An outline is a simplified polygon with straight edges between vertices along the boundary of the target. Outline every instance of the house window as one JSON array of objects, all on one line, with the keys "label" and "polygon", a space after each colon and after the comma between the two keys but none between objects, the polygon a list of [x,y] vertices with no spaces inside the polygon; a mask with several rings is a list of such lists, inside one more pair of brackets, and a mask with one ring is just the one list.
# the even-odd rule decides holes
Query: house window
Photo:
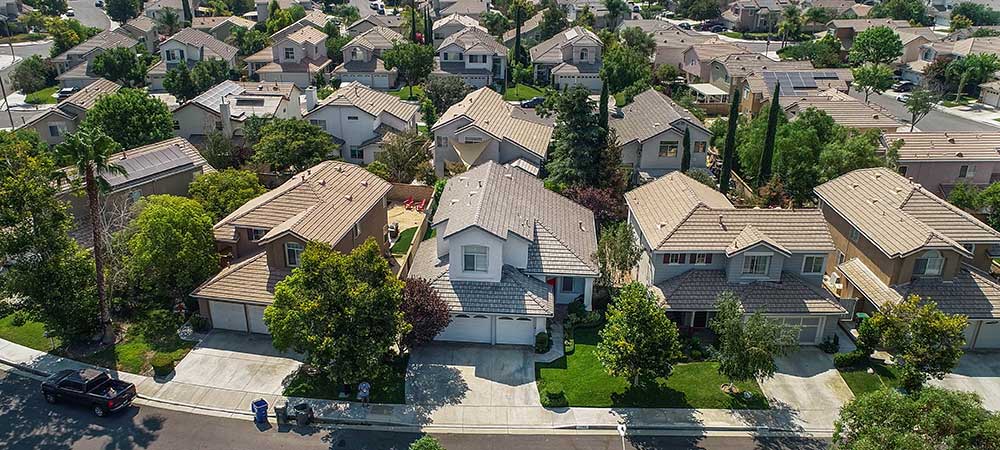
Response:
[{"label": "house window", "polygon": [[944,263],[944,259],[939,251],[934,250],[926,252],[915,261],[913,272],[913,276],[939,276],[942,271]]},{"label": "house window", "polygon": [[481,137],[472,136],[468,136],[464,138],[464,143],[469,144],[475,143],[479,143],[483,142]]},{"label": "house window", "polygon": [[975,244],[963,244],[963,248],[965,248],[968,252],[973,253],[975,252]]},{"label": "house window", "polygon": [[448,143],[448,138],[445,136],[435,136],[436,145],[440,147],[441,146],[446,146]]},{"label": "house window", "polygon": [[141,190],[134,190],[129,192],[128,196],[131,202],[133,203],[138,202],[141,196]]},{"label": "house window", "polygon": [[822,274],[824,270],[825,257],[820,255],[809,255],[804,257],[802,270],[802,274]]},{"label": "house window", "polygon": [[251,228],[247,230],[248,237],[251,242],[255,242],[261,240],[266,233],[266,230],[262,229]]},{"label": "house window", "polygon": [[575,283],[574,282],[575,279],[571,277],[562,277],[562,292],[573,292]]},{"label": "house window", "polygon": [[61,134],[61,126],[57,125],[49,125],[48,127],[49,133],[51,137],[59,137]]},{"label": "house window", "polygon": [[838,265],[844,263],[844,262],[846,258],[845,254],[841,252],[838,252],[838,257],[837,259]]},{"label": "house window", "polygon": [[701,311],[693,313],[693,317],[692,328],[706,328],[711,316],[709,312],[705,311]]},{"label": "house window", "polygon": [[356,48],[355,48],[351,50],[351,60],[358,61],[363,59],[363,54]]},{"label": "house window", "polygon": [[975,165],[961,165],[959,173],[959,178],[973,178],[975,174]]},{"label": "house window", "polygon": [[754,276],[763,276],[767,275],[771,257],[768,255],[745,255],[743,263],[742,274]]},{"label": "house window", "polygon": [[693,253],[689,255],[690,259],[690,263],[697,265],[705,265],[712,264],[712,254],[708,253]]},{"label": "house window", "polygon": [[295,53],[294,48],[289,48],[287,47],[283,49],[284,53],[284,59],[287,60],[294,59],[295,57]]},{"label": "house window", "polygon": [[355,121],[359,120],[359,117],[357,116],[348,116],[347,119],[349,121]]},{"label": "house window", "polygon": [[472,63],[485,63],[486,61],[486,56],[484,55],[468,55],[469,57],[469,62]]},{"label": "house window", "polygon": [[860,233],[856,228],[852,228],[850,232],[850,233],[849,237],[852,242],[856,242],[858,241],[860,237]]},{"label": "house window", "polygon": [[907,170],[908,169],[907,166],[899,166],[898,169],[898,173],[903,176],[906,176]]},{"label": "house window", "polygon": [[664,254],[663,259],[664,264],[687,264],[687,254],[683,253],[670,253],[668,254]]},{"label": "house window", "polygon": [[658,154],[660,158],[667,157],[671,158],[677,156],[678,146],[678,141],[661,141],[659,144],[659,150]]},{"label": "house window", "polygon": [[588,60],[589,54],[589,52],[587,48],[583,48],[580,52],[580,60],[584,61]]},{"label": "house window", "polygon": [[178,120],[174,120],[173,123],[173,129],[175,130],[179,130],[180,128],[180,124]]},{"label": "house window", "polygon": [[351,145],[349,149],[351,159],[359,159],[363,160],[364,158],[364,151],[359,146],[355,146]]},{"label": "house window", "polygon": [[693,150],[694,153],[705,153],[707,149],[707,143],[703,141],[699,141],[694,143]]},{"label": "house window", "polygon": [[301,254],[304,249],[301,243],[295,242],[289,242],[285,244],[286,259],[286,263],[288,267],[297,267],[300,263]]},{"label": "house window", "polygon": [[326,130],[326,121],[324,120],[314,119],[310,119],[309,121],[311,125],[318,127],[324,130]]},{"label": "house window", "polygon": [[467,272],[488,272],[488,261],[487,257],[488,253],[488,248],[484,246],[474,245],[462,246],[463,252],[463,270]]}]

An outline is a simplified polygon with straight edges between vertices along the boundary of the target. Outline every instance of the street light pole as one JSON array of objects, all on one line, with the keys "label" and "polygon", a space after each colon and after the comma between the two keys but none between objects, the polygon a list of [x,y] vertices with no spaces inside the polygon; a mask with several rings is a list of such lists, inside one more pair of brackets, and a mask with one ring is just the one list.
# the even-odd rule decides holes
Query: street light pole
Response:
[{"label": "street light pole", "polygon": [[[3,81],[3,75],[0,73],[0,91],[4,98],[4,105],[7,111],[11,126],[11,130],[15,128],[15,124],[13,118],[7,98],[7,93]],[[0,20],[3,21],[12,59],[11,65],[13,65],[16,60],[12,43],[12,37],[9,28],[8,16],[0,14]]]}]

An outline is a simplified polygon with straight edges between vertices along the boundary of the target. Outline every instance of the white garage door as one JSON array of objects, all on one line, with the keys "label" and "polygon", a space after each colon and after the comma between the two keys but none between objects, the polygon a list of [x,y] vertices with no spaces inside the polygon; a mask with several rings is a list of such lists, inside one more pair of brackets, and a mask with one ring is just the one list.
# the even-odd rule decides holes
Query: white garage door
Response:
[{"label": "white garage door", "polygon": [[823,323],[822,317],[774,317],[774,319],[783,320],[784,324],[788,326],[798,326],[800,330],[799,333],[799,343],[802,345],[812,345],[818,343]]},{"label": "white garage door", "polygon": [[534,345],[535,334],[534,331],[534,320],[529,318],[499,317],[497,321],[497,344]]},{"label": "white garage door", "polygon": [[243,304],[210,301],[210,309],[213,328],[241,331],[247,331],[247,323]]},{"label": "white garage door", "polygon": [[453,341],[485,343],[491,343],[491,320],[488,316],[480,315],[470,315],[461,314],[457,315],[452,315],[452,322],[434,339],[438,340]]},{"label": "white garage door", "polygon": [[249,321],[250,331],[254,333],[269,334],[267,327],[263,320],[263,315],[265,307],[261,306],[257,306],[247,305],[247,314]]},{"label": "white garage door", "polygon": [[976,331],[979,325],[978,321],[970,321],[967,326],[963,332],[966,344],[963,348],[971,348],[975,343],[975,337]]},{"label": "white garage door", "polygon": [[1000,348],[1000,321],[984,321],[981,326],[975,344],[975,349],[993,349]]}]

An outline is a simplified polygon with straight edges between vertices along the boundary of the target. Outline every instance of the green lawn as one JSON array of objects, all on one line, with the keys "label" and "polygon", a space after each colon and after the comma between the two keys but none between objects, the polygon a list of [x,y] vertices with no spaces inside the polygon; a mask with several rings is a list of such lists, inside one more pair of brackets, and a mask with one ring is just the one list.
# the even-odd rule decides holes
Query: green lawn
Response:
[{"label": "green lawn", "polygon": [[979,99],[975,97],[964,95],[957,101],[954,100],[954,95],[952,94],[950,95],[945,95],[944,98],[946,99],[941,101],[941,105],[947,107],[954,107],[967,105],[975,102]]},{"label": "green lawn", "polygon": [[717,363],[707,362],[680,364],[675,366],[673,372],[666,380],[660,378],[644,387],[633,387],[624,378],[608,376],[595,354],[598,341],[598,328],[575,330],[575,351],[570,355],[546,364],[536,363],[536,377],[539,389],[544,397],[547,384],[558,383],[563,387],[569,406],[586,407],[639,407],[737,409],[768,409],[768,404],[756,382],[738,384],[740,389],[754,393],[749,401],[722,392],[720,386],[727,381],[717,373]]},{"label": "green lawn", "polygon": [[48,35],[44,33],[20,33],[14,35],[9,38],[6,37],[0,38],[0,44],[8,44],[8,42],[14,43],[29,42],[42,40],[48,38]]},{"label": "green lawn", "polygon": [[418,85],[414,85],[412,91],[414,96],[410,97],[410,91],[408,87],[404,86],[398,90],[388,91],[389,94],[396,96],[404,100],[417,100],[422,97],[423,97],[424,93],[422,87]]},{"label": "green lawn", "polygon": [[391,247],[391,253],[394,255],[404,255],[409,249],[418,227],[411,227],[400,232],[398,241]]},{"label": "green lawn", "polygon": [[52,86],[47,88],[27,94],[25,101],[30,104],[53,104],[57,102],[54,94],[59,90],[59,86]]},{"label": "green lawn", "polygon": [[92,354],[78,358],[82,362],[126,372],[138,374],[143,374],[151,369],[150,361],[158,354],[168,354],[175,363],[183,359],[195,344],[194,342],[185,341],[175,336],[171,339],[167,339],[162,343],[156,344],[149,342],[142,336],[137,333],[128,333],[124,339],[119,343]]},{"label": "green lawn", "polygon": [[[887,366],[881,363],[873,362],[866,366],[859,368],[845,368],[839,369],[842,377],[856,396],[867,393],[879,390],[886,387],[891,388],[895,388],[899,387],[899,371],[897,367],[893,366]],[[868,367],[872,367],[875,373],[870,375],[867,371]]]},{"label": "green lawn", "polygon": [[428,227],[422,239],[423,242],[423,240],[427,240],[436,236],[436,229],[429,227]]},{"label": "green lawn", "polygon": [[532,86],[523,84],[516,84],[516,85],[508,87],[503,97],[507,101],[521,101],[530,99],[536,97],[544,96],[544,92],[541,90]]},{"label": "green lawn", "polygon": [[[380,379],[370,380],[372,387],[370,401],[374,403],[393,404],[405,404],[405,375],[409,356],[404,356],[395,358],[388,373]],[[339,400],[339,393],[344,385],[340,382],[334,382],[322,374],[309,375],[302,371],[298,371],[284,389],[283,395],[299,397],[335,400]],[[355,394],[349,400],[356,400]]]},{"label": "green lawn", "polygon": [[625,100],[624,93],[619,93],[614,95],[613,97],[615,100],[616,106],[621,107],[622,107],[626,106],[626,102]]},{"label": "green lawn", "polygon": [[[50,351],[50,340],[43,335],[44,331],[44,327],[42,323],[29,321],[20,326],[15,326],[14,321],[14,315],[8,315],[0,318],[0,338],[31,348],[37,350],[46,351]],[[59,340],[55,339],[55,345],[57,348],[62,344]]]}]

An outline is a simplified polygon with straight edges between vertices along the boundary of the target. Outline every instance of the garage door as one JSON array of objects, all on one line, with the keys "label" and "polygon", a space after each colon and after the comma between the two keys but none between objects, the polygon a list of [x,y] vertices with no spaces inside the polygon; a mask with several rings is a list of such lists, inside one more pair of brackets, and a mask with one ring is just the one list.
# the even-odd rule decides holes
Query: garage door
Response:
[{"label": "garage door", "polygon": [[784,324],[788,326],[797,326],[800,328],[799,335],[799,343],[802,345],[812,345],[817,344],[820,336],[823,320],[821,317],[774,317],[774,319],[783,320]]},{"label": "garage door", "polygon": [[254,333],[269,334],[267,327],[263,320],[263,315],[265,307],[261,306],[257,306],[247,305],[247,314],[249,321],[250,331]]},{"label": "garage door", "polygon": [[491,343],[491,320],[488,316],[480,315],[468,315],[461,314],[457,315],[452,315],[452,322],[434,339],[439,340],[468,342],[487,343]]},{"label": "garage door", "polygon": [[247,323],[243,304],[223,302],[210,301],[210,309],[213,328],[241,331],[247,331]]},{"label": "garage door", "polygon": [[981,326],[975,343],[975,349],[993,349],[1000,348],[1000,321],[984,321]]},{"label": "garage door", "polygon": [[499,317],[497,321],[497,344],[534,345],[534,320],[529,318]]}]

